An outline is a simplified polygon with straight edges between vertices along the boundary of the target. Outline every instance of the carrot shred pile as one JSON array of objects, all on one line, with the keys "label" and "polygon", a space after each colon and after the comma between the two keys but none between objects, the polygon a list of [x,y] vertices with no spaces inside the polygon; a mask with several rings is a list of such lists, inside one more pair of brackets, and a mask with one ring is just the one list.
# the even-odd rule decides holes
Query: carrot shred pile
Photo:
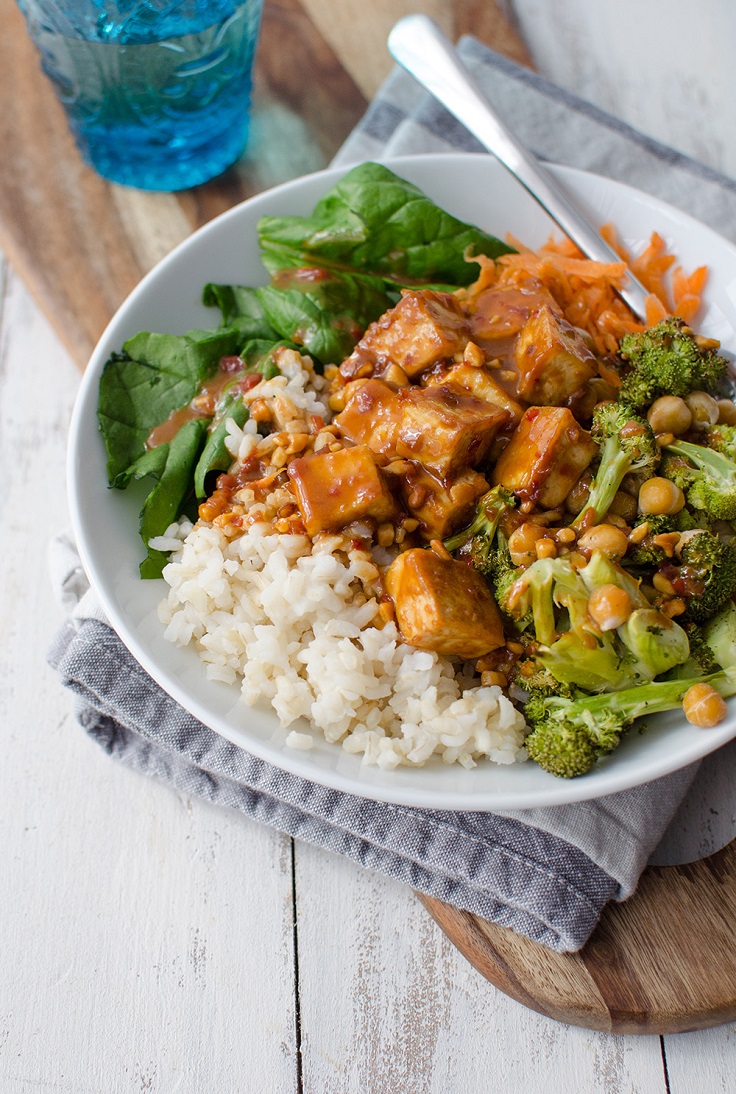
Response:
[{"label": "carrot shred pile", "polygon": [[588,260],[570,239],[550,239],[536,253],[509,236],[508,241],[518,253],[500,256],[495,263],[475,257],[481,264],[481,276],[469,292],[477,292],[491,285],[521,285],[533,278],[545,286],[562,308],[568,321],[587,332],[601,355],[614,354],[622,337],[627,333],[643,330],[644,326],[634,317],[615,290],[623,284],[627,264],[648,291],[646,306],[646,326],[652,326],[668,315],[678,315],[688,323],[693,320],[700,306],[708,269],[704,265],[688,275],[675,262],[675,256],[667,251],[665,239],[654,231],[645,250],[638,257],[632,257],[623,246],[611,224],[601,228],[601,235],[621,258],[621,262],[600,263]]}]

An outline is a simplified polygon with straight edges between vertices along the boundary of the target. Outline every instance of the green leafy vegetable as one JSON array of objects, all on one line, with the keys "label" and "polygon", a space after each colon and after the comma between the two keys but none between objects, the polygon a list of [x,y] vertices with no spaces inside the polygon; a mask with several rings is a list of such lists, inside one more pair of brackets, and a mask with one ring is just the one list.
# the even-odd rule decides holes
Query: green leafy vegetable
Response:
[{"label": "green leafy vegetable", "polygon": [[242,341],[241,332],[230,328],[214,332],[192,332],[182,335],[142,333],[125,342],[122,354],[112,355],[101,376],[98,415],[108,455],[108,475],[111,485],[125,485],[131,466],[146,452],[146,441],[154,427],[167,419],[173,412],[189,403],[204,380],[214,373],[221,357],[236,353]]},{"label": "green leafy vegetable", "polygon": [[513,250],[493,236],[460,221],[438,207],[415,186],[378,163],[365,163],[353,169],[316,205],[311,217],[265,217],[258,223],[263,262],[272,275],[280,270],[305,266],[317,266],[370,273],[402,285],[440,283],[456,286],[469,284],[477,275],[477,267],[465,261],[463,252],[481,253],[493,258]]},{"label": "green leafy vegetable", "polygon": [[222,316],[222,325],[226,327],[236,327],[244,339],[260,338],[272,341],[277,340],[278,334],[270,325],[266,317],[257,289],[243,286],[208,283],[203,290],[202,299],[205,306],[219,308]]},{"label": "green leafy vegetable", "polygon": [[[141,536],[147,547],[150,539],[162,535],[180,513],[184,502],[191,489],[192,478],[207,430],[207,420],[195,419],[186,423],[167,446],[166,461],[158,481],[146,500],[142,509],[140,528]],[[148,557],[141,566],[141,577],[160,577],[167,555],[149,549]]]},{"label": "green leafy vegetable", "polygon": [[279,272],[271,286],[258,290],[259,298],[268,320],[284,338],[290,339],[323,363],[339,363],[351,353],[356,342],[370,323],[377,319],[396,302],[397,292],[388,291],[382,279],[366,274],[356,274],[307,268]]},{"label": "green leafy vegetable", "polygon": [[249,416],[248,409],[242,401],[231,395],[226,399],[221,411],[214,423],[198,461],[194,473],[194,488],[197,499],[206,497],[205,482],[207,474],[212,471],[226,471],[232,463],[232,457],[226,447],[227,429],[227,420],[232,419],[241,428]]}]

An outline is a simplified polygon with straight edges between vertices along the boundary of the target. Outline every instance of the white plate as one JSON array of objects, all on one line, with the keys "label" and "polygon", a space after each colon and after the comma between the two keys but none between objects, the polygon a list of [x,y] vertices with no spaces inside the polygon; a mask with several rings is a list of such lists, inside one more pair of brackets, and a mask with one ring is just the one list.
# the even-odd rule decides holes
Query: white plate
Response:
[{"label": "white plate", "polygon": [[[165,590],[163,581],[141,581],[137,575],[143,547],[138,535],[139,495],[107,489],[104,447],[97,427],[96,410],[99,376],[109,354],[141,329],[176,333],[217,324],[217,314],[200,303],[202,287],[207,281],[258,285],[268,281],[257,254],[257,221],[262,215],[306,214],[345,171],[341,168],[310,175],[253,198],[216,219],[181,244],[142,281],[113,318],[95,350],[84,377],[72,420],[69,455],[69,481],[73,524],[83,563],[112,623],[134,656],[172,697],[219,734],[263,759],[313,781],[370,798],[412,806],[471,810],[531,808],[586,800],[642,784],[689,764],[736,736],[736,714],[714,729],[696,729],[677,713],[653,718],[645,734],[630,733],[617,751],[588,775],[572,780],[556,779],[531,763],[508,766],[481,764],[471,771],[437,764],[388,772],[360,764],[360,759],[322,741],[308,753],[284,747],[285,733],[270,709],[245,707],[236,688],[210,682],[196,653],[165,642],[155,609]],[[715,233],[674,208],[619,183],[571,169],[553,169],[595,223],[614,222],[627,246],[641,250],[653,229],[659,230],[687,270],[706,262],[711,270],[707,288],[707,308],[698,328],[723,341],[725,349],[736,350],[736,248]],[[485,155],[434,155],[398,158],[387,165],[416,184],[448,211],[503,238],[508,231],[533,247],[544,242],[552,227],[546,215],[496,161]]]}]

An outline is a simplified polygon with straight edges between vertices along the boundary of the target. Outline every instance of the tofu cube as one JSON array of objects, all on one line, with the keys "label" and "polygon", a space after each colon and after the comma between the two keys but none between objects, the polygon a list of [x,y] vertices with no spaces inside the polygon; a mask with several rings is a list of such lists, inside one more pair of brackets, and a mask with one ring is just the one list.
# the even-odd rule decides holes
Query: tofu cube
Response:
[{"label": "tofu cube", "polygon": [[598,371],[596,358],[578,331],[548,306],[543,306],[530,316],[521,330],[516,343],[515,356],[519,374],[518,395],[528,402],[537,405],[561,405]]},{"label": "tofu cube", "polygon": [[385,575],[385,586],[394,603],[398,627],[405,642],[418,648],[470,660],[481,657],[505,644],[503,628],[495,601],[484,579],[470,565],[451,559],[442,559],[429,549],[415,548],[398,555]]},{"label": "tofu cube", "polygon": [[598,447],[589,434],[578,424],[569,409],[560,407],[531,407],[526,412],[507,446],[496,463],[493,474],[493,485],[499,484],[526,500],[530,500],[546,508],[554,508],[562,503],[574,484],[595,456]]},{"label": "tofu cube", "polygon": [[401,479],[400,492],[404,506],[420,523],[417,533],[428,542],[434,539],[443,539],[471,520],[473,509],[477,501],[490,488],[487,481],[478,471],[466,470],[448,483],[443,483],[417,464],[412,464],[409,473]]},{"label": "tofu cube", "polygon": [[344,409],[334,420],[343,435],[356,445],[364,444],[378,454],[389,456],[395,453],[399,425],[402,414],[402,401],[397,393],[380,379],[369,379],[364,382],[356,381]]},{"label": "tofu cube", "polygon": [[470,317],[471,335],[472,340],[487,348],[491,352],[503,354],[512,349],[513,341],[533,312],[544,306],[557,307],[553,298],[537,278],[529,278],[520,284],[511,285],[505,284],[488,286],[469,298],[467,308]]},{"label": "tofu cube", "polygon": [[401,457],[417,461],[441,478],[445,479],[466,468],[478,466],[486,458],[498,430],[509,421],[508,412],[494,404],[475,398],[466,391],[448,384],[425,387],[414,386],[401,391],[403,411],[397,437],[396,454]]},{"label": "tofu cube", "polygon": [[495,405],[507,411],[509,415],[509,421],[517,425],[525,410],[520,403],[499,384],[488,369],[484,367],[475,367],[463,363],[453,365],[441,378],[435,379],[430,375],[427,379],[427,386],[439,383],[448,383],[452,386],[463,389],[477,398]]},{"label": "tofu cube", "polygon": [[411,378],[438,362],[462,351],[468,340],[468,325],[459,303],[452,294],[433,290],[406,291],[396,306],[370,326],[356,347],[355,353],[358,358],[367,358],[379,364],[396,363]]},{"label": "tofu cube", "polygon": [[335,531],[356,520],[372,519],[379,523],[395,518],[398,514],[398,507],[368,446],[357,446],[333,452],[323,451],[290,461],[287,471],[295,489],[296,497],[307,532],[311,537],[323,531]]}]

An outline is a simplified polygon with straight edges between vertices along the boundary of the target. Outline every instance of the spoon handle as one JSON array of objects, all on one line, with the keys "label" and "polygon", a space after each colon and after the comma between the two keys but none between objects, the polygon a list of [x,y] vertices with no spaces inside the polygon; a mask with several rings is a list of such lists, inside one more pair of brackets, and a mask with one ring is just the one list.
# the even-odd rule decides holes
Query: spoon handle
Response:
[{"label": "spoon handle", "polygon": [[[401,18],[388,36],[388,48],[393,58],[441,103],[513,174],[567,235],[589,258],[602,262],[620,262],[620,258],[576,208],[552,176],[529,151],[522,146],[501,121],[447,38],[430,18],[420,13]],[[627,270],[627,284],[620,289],[620,295],[638,317],[644,318],[647,289]]]}]

